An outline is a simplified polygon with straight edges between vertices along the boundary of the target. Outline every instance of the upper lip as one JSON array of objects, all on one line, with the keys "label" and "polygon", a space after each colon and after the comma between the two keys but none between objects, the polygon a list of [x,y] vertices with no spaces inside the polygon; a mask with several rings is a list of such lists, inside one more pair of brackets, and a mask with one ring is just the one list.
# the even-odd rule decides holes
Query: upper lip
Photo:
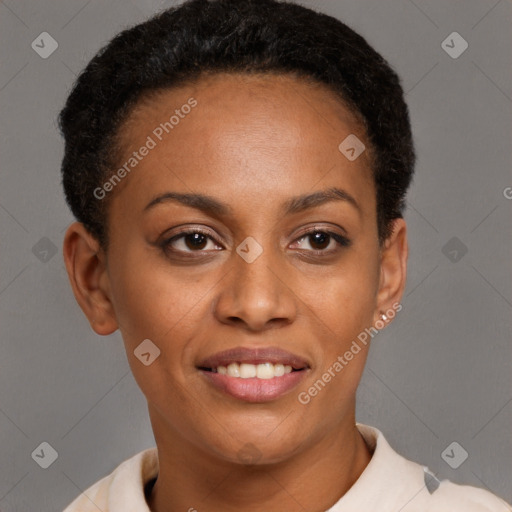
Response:
[{"label": "upper lip", "polygon": [[251,364],[271,363],[276,364],[290,365],[294,369],[298,370],[310,367],[308,363],[305,359],[297,355],[276,347],[258,348],[237,347],[216,353],[200,361],[197,368],[216,368],[219,366],[226,366],[233,362]]}]

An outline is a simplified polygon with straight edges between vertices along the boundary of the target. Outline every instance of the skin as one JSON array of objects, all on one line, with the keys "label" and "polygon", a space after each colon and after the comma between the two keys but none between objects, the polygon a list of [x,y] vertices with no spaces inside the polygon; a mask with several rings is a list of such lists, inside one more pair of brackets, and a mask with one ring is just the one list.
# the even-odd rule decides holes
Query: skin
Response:
[{"label": "skin", "polygon": [[[372,457],[355,424],[355,394],[367,357],[367,346],[305,406],[296,399],[345,353],[360,332],[372,325],[401,298],[405,284],[407,252],[406,223],[397,218],[392,235],[380,246],[378,239],[375,190],[366,133],[357,119],[327,88],[288,76],[217,74],[176,89],[163,91],[139,103],[122,129],[123,151],[120,166],[169,115],[192,97],[199,103],[112,192],[108,223],[110,242],[106,253],[79,222],[67,229],[64,242],[64,258],[75,297],[96,333],[105,336],[120,328],[133,375],[145,396],[159,453],[160,473],[149,503],[153,512],[197,511],[325,511],[353,485]],[[199,361],[219,351],[239,346],[252,348],[277,346],[305,358],[311,365],[303,382],[289,393],[268,403],[246,403],[213,388],[195,366]],[[172,200],[143,211],[153,198],[169,191],[206,194],[230,206],[231,215],[209,214]],[[298,213],[283,215],[282,204],[291,197],[331,188],[339,187],[356,199],[357,207],[347,201],[329,201]],[[211,236],[197,250],[189,237],[173,241],[165,250],[156,243],[179,234],[179,228],[205,228]],[[351,132],[365,143],[367,150],[352,163],[339,151],[338,146]],[[161,355],[149,366],[142,365],[132,352],[147,337],[161,349]],[[252,264],[240,257],[235,249],[250,235],[264,250]],[[332,237],[322,244],[302,233],[315,229],[346,235],[351,246],[339,246]],[[238,452],[248,443],[255,446],[260,457],[251,464],[242,464]]]}]

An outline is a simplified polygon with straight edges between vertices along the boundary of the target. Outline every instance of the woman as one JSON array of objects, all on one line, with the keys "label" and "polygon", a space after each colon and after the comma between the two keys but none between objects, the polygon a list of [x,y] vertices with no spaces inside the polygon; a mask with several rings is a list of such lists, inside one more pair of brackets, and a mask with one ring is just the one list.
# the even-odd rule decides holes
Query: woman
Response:
[{"label": "woman", "polygon": [[64,259],[75,297],[95,332],[105,336],[120,328],[132,372],[146,398],[157,447],[135,455],[78,497],[65,511],[145,512],[208,511],[505,511],[511,508],[487,491],[437,480],[427,469],[396,454],[378,430],[355,422],[355,397],[372,337],[398,313],[406,279],[407,241],[403,208],[415,161],[408,111],[397,75],[366,41],[338,20],[287,2],[268,0],[190,0],[120,34],[92,60],[77,81],[59,120],[66,144],[62,170],[66,199],[78,221],[70,226],[64,240]]}]

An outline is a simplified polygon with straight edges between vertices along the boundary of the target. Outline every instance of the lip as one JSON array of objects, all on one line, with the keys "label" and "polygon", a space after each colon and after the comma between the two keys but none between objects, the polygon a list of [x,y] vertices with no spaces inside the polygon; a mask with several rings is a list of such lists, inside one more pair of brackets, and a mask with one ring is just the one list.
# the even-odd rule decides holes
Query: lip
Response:
[{"label": "lip", "polygon": [[218,389],[234,398],[244,401],[254,403],[260,403],[273,401],[287,394],[303,380],[310,370],[304,369],[305,370],[294,371],[279,377],[268,379],[231,377],[227,375],[201,370],[200,371],[213,386]]},{"label": "lip", "polygon": [[298,370],[306,369],[310,368],[309,362],[297,355],[276,347],[269,347],[252,349],[245,347],[237,347],[235,348],[226,350],[212,355],[201,361],[196,365],[198,369],[215,368],[219,366],[226,366],[233,362],[252,364],[259,364],[267,362],[274,364],[290,365],[293,369]]},{"label": "lip", "polygon": [[[252,349],[244,347],[238,347],[217,353],[203,360],[197,365],[198,369],[215,388],[239,400],[254,403],[261,403],[275,400],[287,394],[301,382],[311,370],[308,362],[299,356],[278,348],[272,347]],[[220,366],[226,366],[232,362],[252,364],[259,364],[269,362],[273,364],[290,365],[295,371],[270,379],[232,377],[228,375],[216,373],[208,370]]]}]

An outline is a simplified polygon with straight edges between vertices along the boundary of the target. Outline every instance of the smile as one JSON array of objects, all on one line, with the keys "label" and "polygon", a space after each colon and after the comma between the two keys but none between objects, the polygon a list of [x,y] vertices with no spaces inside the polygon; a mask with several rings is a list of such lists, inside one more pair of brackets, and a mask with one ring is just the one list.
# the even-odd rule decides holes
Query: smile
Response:
[{"label": "smile", "polygon": [[267,379],[271,379],[276,377],[280,377],[293,371],[300,371],[298,370],[294,370],[291,365],[275,364],[268,362],[257,364],[241,363],[233,362],[226,366],[218,366],[217,368],[207,369],[207,370],[232,377],[246,379],[250,378]]},{"label": "smile", "polygon": [[202,361],[196,368],[206,377],[208,383],[216,389],[234,398],[248,402],[266,402],[278,399],[288,393],[302,381],[310,369],[309,364],[302,358],[277,348],[259,349],[237,348],[216,354]]}]

